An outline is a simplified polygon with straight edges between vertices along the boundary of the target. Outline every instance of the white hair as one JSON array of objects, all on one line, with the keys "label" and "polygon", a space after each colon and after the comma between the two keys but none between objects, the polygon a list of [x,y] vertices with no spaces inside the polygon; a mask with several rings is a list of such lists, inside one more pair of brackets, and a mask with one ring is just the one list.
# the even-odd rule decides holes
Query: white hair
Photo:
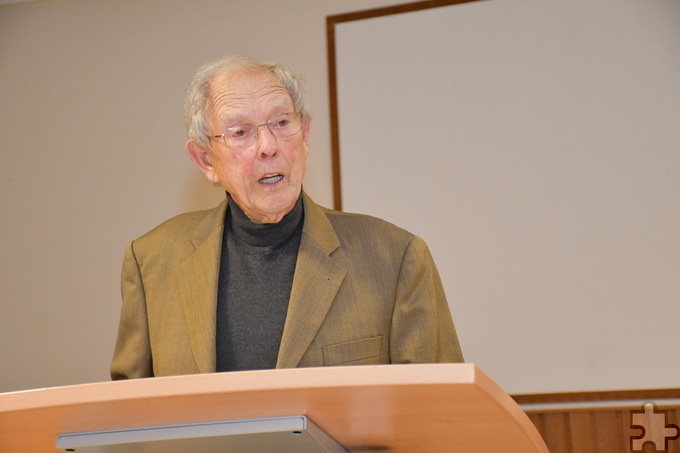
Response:
[{"label": "white hair", "polygon": [[200,144],[207,145],[210,137],[209,129],[210,125],[209,121],[211,105],[210,91],[212,83],[216,77],[240,70],[269,71],[286,88],[292,100],[296,112],[304,116],[309,115],[302,77],[277,63],[266,63],[252,57],[240,55],[229,55],[213,61],[201,67],[194,75],[187,92],[184,109],[184,117],[187,136],[190,140],[194,140]]}]

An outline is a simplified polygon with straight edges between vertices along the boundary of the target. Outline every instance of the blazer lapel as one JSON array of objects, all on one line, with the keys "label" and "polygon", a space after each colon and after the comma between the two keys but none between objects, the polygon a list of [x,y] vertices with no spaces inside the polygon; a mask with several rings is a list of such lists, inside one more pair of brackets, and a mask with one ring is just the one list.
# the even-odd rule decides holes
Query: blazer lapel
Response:
[{"label": "blazer lapel", "polygon": [[299,250],[286,320],[282,337],[276,368],[289,368],[297,366],[306,351],[313,340],[328,312],[347,271],[330,256],[340,245],[339,241],[322,208],[315,204],[307,195],[303,194],[305,217],[301,242]]},{"label": "blazer lapel", "polygon": [[196,227],[191,237],[192,244],[195,248],[183,261],[180,268],[180,292],[178,296],[182,302],[183,309],[194,357],[200,373],[214,372],[216,368],[215,350],[217,289],[219,276],[219,267],[221,246],[225,215],[228,204],[226,200],[206,216],[205,220]]}]

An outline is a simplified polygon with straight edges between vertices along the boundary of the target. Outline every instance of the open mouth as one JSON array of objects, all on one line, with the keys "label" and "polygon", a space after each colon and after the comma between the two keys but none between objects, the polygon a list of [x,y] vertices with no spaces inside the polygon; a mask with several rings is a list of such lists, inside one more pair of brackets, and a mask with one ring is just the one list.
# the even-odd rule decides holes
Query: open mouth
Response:
[{"label": "open mouth", "polygon": [[280,174],[274,174],[270,175],[267,175],[260,179],[258,182],[262,184],[274,184],[280,181],[284,178],[284,176]]}]

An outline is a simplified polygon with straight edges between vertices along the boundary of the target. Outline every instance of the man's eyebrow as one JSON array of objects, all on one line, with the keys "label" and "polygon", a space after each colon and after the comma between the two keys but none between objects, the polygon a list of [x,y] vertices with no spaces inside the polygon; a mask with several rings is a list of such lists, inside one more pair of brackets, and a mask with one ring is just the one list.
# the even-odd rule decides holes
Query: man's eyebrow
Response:
[{"label": "man's eyebrow", "polygon": [[218,127],[222,127],[227,128],[232,127],[239,124],[250,124],[243,114],[238,112],[234,112],[225,114],[218,112],[216,116],[217,117]]},{"label": "man's eyebrow", "polygon": [[242,124],[251,124],[251,122],[249,121],[242,120],[238,117],[234,117],[232,118],[226,119],[222,122],[227,126],[225,127],[231,127],[235,125]]},{"label": "man's eyebrow", "polygon": [[[245,119],[246,115],[236,112],[225,116],[218,116],[221,123],[228,127],[240,124],[247,124],[252,125],[259,123],[249,119]],[[287,104],[288,103],[281,103],[269,109],[269,113],[264,121],[267,121],[276,116],[285,113],[295,113],[295,107]]]}]

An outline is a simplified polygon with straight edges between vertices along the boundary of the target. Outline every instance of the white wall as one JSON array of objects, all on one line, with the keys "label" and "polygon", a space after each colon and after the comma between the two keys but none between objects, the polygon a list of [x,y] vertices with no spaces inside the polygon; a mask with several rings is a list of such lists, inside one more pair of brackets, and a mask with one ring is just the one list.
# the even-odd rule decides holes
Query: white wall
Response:
[{"label": "white wall", "polygon": [[119,310],[119,277],[122,254],[127,242],[169,217],[184,211],[213,206],[224,194],[207,182],[185,155],[181,110],[185,88],[195,68],[225,53],[244,53],[288,64],[305,74],[314,116],[312,147],[305,187],[320,204],[332,205],[329,134],[325,16],[396,3],[390,0],[297,0],[293,1],[183,0],[59,0],[0,6],[0,213],[0,392],[32,388],[108,380],[108,368],[114,344]]}]

